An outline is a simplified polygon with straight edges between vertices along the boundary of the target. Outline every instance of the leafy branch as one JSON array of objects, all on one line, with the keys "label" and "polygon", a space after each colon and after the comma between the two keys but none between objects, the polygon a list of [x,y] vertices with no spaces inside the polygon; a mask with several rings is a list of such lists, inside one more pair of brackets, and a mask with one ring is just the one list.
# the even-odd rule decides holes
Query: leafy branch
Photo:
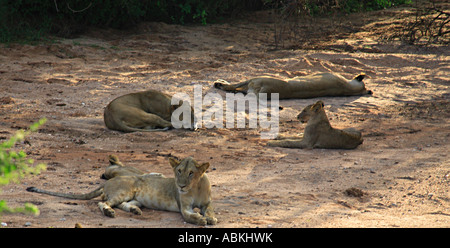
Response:
[{"label": "leafy branch", "polygon": [[[23,141],[26,136],[35,131],[46,122],[45,117],[30,126],[28,130],[18,130],[15,135],[8,140],[0,144],[0,186],[9,184],[10,182],[17,183],[24,177],[37,174],[46,169],[46,165],[41,163],[33,167],[31,167],[34,163],[34,159],[27,159],[27,154],[23,151],[14,151],[13,149],[17,142]],[[27,212],[36,214],[40,214],[38,208],[32,204],[26,203],[24,207],[14,208],[9,208],[5,200],[0,200],[0,213],[8,213]]]}]

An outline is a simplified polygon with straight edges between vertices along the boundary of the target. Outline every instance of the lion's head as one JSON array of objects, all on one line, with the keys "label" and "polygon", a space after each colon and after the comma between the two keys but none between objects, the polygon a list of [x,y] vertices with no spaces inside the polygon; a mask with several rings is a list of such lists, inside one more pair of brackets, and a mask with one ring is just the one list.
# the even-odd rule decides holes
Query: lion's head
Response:
[{"label": "lion's head", "polygon": [[176,186],[180,194],[184,194],[190,191],[192,187],[193,187],[197,184],[199,180],[204,174],[211,164],[205,163],[200,164],[191,157],[188,157],[180,161],[174,158],[170,157],[169,161],[173,169],[175,176]]},{"label": "lion's head", "polygon": [[297,118],[300,122],[304,123],[308,122],[310,118],[313,114],[317,113],[323,109],[324,105],[325,104],[321,101],[317,101],[316,103],[308,105],[298,114]]}]

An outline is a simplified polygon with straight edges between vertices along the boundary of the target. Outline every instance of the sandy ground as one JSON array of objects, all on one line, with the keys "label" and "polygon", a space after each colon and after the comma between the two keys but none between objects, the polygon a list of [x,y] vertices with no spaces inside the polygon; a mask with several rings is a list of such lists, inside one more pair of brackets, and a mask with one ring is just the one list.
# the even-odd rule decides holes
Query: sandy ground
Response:
[{"label": "sandy ground", "polygon": [[[47,164],[47,170],[39,175],[2,188],[0,199],[5,199],[12,208],[31,202],[38,206],[41,212],[38,217],[22,214],[0,216],[1,221],[9,227],[74,227],[76,222],[85,227],[196,227],[184,222],[179,213],[144,209],[141,217],[117,209],[115,218],[104,217],[97,207],[98,199],[87,201],[66,199],[26,192],[25,188],[31,186],[60,191],[81,193],[92,190],[104,182],[100,177],[106,167],[108,154],[117,154],[124,163],[149,172],[157,172],[172,176],[167,156],[185,157],[192,156],[200,162],[210,162],[208,173],[212,186],[213,200],[219,222],[217,227],[450,227],[450,178],[449,147],[450,127],[449,95],[450,51],[448,46],[421,47],[382,42],[381,35],[386,35],[400,16],[408,15],[408,9],[402,8],[348,16],[336,27],[328,20],[318,20],[309,24],[309,32],[299,35],[307,42],[293,49],[286,42],[285,49],[273,49],[274,17],[266,12],[243,16],[225,23],[202,26],[181,26],[147,22],[130,31],[100,30],[95,29],[80,37],[72,39],[57,39],[54,43],[37,45],[12,45],[0,48],[0,140],[6,140],[21,128],[25,128],[42,117],[48,118],[48,123],[16,147],[26,151],[30,158]],[[112,99],[127,93],[149,89],[156,89],[172,94],[184,92],[192,96],[195,84],[203,86],[203,95],[213,91],[225,96],[224,92],[212,88],[212,82],[219,78],[235,82],[263,75],[287,79],[316,72],[336,72],[350,78],[361,72],[367,73],[366,87],[374,92],[373,96],[322,98],[330,121],[337,128],[353,127],[362,130],[365,142],[355,150],[302,150],[267,147],[267,140],[260,139],[260,129],[200,129],[196,131],[177,130],[149,133],[122,133],[106,129],[103,122],[103,109]],[[319,99],[280,100],[284,109],[280,111],[280,133],[292,135],[303,131],[305,125],[298,122],[295,117],[301,109]]]}]

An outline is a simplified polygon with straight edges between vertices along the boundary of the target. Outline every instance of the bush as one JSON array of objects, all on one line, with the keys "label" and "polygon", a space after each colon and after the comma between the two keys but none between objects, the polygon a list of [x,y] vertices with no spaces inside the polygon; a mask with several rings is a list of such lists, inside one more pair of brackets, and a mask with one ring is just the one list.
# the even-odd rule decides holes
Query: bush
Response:
[{"label": "bush", "polygon": [[407,4],[411,3],[411,0],[292,0],[288,1],[278,0],[265,0],[266,4],[273,6],[283,12],[287,12],[291,15],[308,15],[312,16],[321,15],[326,15],[338,12],[341,13],[351,13],[363,11],[369,11],[382,9],[400,5],[403,4]]},{"label": "bush", "polygon": [[262,0],[241,1],[237,0],[191,0],[60,0],[56,1],[48,0],[39,1],[31,0],[0,0],[0,42],[5,43],[20,40],[27,42],[39,41],[45,35],[49,33],[64,37],[70,37],[83,31],[86,26],[110,27],[115,28],[129,28],[142,21],[158,21],[181,24],[190,23],[198,23],[205,24],[218,18],[228,15],[238,9],[251,9],[255,6],[262,6]]},{"label": "bush", "polygon": [[423,5],[419,6],[416,6],[415,14],[415,18],[404,22],[401,29],[390,38],[399,38],[406,43],[419,45],[442,44],[450,44],[450,26],[448,25],[450,22],[450,11],[448,11],[442,6],[430,6]]},{"label": "bush", "polygon": [[[12,150],[16,143],[24,139],[25,136],[38,129],[38,127],[46,122],[46,119],[41,119],[40,121],[31,125],[28,131],[20,130],[12,137],[8,140],[0,144],[0,186],[8,184],[12,182],[19,182],[20,179],[26,176],[39,173],[47,167],[43,164],[39,164],[34,167],[29,167],[35,162],[31,159],[26,159],[27,154],[23,151],[15,152],[17,151]],[[40,213],[39,212],[38,208],[32,204],[26,203],[23,208],[16,208],[12,209],[8,207],[6,201],[0,199],[0,214],[3,212],[7,213],[22,212],[30,212],[36,214]]]},{"label": "bush", "polygon": [[372,10],[389,7],[412,1],[410,0],[272,0],[139,0],[44,0],[39,1],[31,0],[0,0],[0,42],[6,43],[20,40],[28,43],[40,40],[50,34],[65,37],[70,37],[84,31],[86,26],[110,27],[115,28],[129,28],[142,21],[159,21],[178,24],[193,23],[205,24],[241,11],[258,10],[265,8],[293,9],[296,14],[305,14],[316,15],[327,14],[335,11],[346,12],[352,12],[366,10]]}]

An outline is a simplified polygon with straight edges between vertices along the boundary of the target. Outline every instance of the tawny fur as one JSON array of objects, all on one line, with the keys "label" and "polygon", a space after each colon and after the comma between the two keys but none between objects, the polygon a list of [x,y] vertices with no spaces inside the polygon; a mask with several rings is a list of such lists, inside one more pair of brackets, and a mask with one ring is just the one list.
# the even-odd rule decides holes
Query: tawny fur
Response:
[{"label": "tawny fur", "polygon": [[269,77],[263,77],[255,78],[236,84],[230,84],[225,81],[216,81],[213,86],[226,91],[248,93],[254,93],[257,95],[260,93],[267,93],[269,98],[271,93],[279,93],[279,99],[302,98],[310,98],[326,96],[347,96],[372,94],[371,90],[366,90],[365,85],[362,81],[366,74],[361,74],[350,80],[345,79],[343,76],[335,73],[318,73],[312,75],[297,77],[287,81]]},{"label": "tawny fur", "polygon": [[307,122],[307,125],[304,131],[303,138],[278,138],[281,140],[275,140],[267,142],[269,146],[291,148],[298,148],[302,149],[305,148],[310,149],[314,148],[337,149],[353,149],[363,143],[361,132],[351,128],[341,130],[332,127],[326,115],[324,108],[324,104],[321,100],[313,104],[309,105],[303,109],[303,110],[297,117],[302,123]]},{"label": "tawny fur", "polygon": [[[121,96],[115,99],[108,104],[104,111],[104,120],[105,124],[108,129],[126,132],[145,131],[156,131],[167,130],[173,127],[171,123],[171,117],[173,112],[183,104],[181,103],[178,105],[171,105],[172,96],[155,90],[147,90],[147,91],[132,93]],[[191,107],[191,121],[192,125],[191,130],[194,126],[194,113]]]},{"label": "tawny fur", "polygon": [[[103,185],[91,192],[84,194],[70,194],[48,191],[32,187],[27,188],[27,191],[74,199],[90,200],[101,195],[104,202],[99,202],[98,205],[103,214],[110,217],[115,217],[113,206],[136,214],[142,214],[140,207],[145,207],[153,209],[180,212],[186,222],[198,225],[204,225],[209,224],[213,225],[217,223],[211,201],[211,185],[205,172],[209,167],[209,163],[198,164],[191,156],[180,161],[173,158],[168,158],[175,174],[175,178],[169,178],[147,174],[136,176],[121,176],[115,177],[109,180]],[[195,212],[193,208],[200,208],[200,213]]]},{"label": "tawny fur", "polygon": [[142,175],[145,173],[140,170],[136,168],[129,166],[124,166],[117,156],[113,154],[109,156],[109,161],[110,165],[106,168],[104,173],[103,173],[101,178],[106,179],[110,179],[119,176],[137,176]]}]

